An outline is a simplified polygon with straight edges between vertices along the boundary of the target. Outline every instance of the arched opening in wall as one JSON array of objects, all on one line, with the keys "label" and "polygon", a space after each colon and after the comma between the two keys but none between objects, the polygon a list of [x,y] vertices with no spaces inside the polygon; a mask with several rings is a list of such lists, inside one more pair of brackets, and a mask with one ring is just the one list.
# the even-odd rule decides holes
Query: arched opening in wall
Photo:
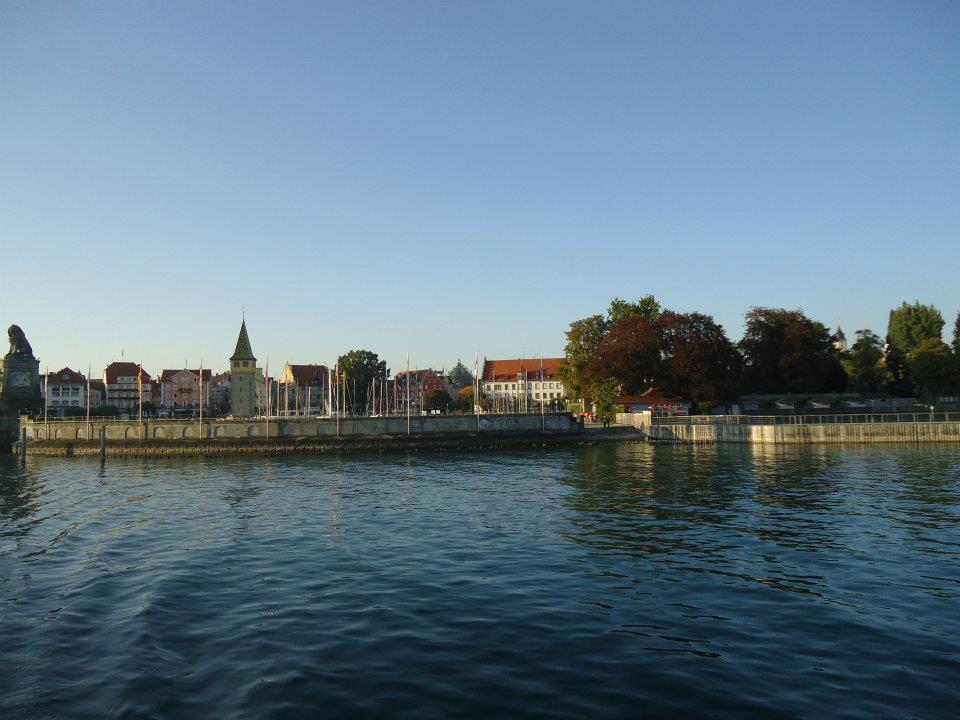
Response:
[{"label": "arched opening in wall", "polygon": [[224,433],[224,426],[217,426],[214,430],[214,437],[217,438],[223,437]]},{"label": "arched opening in wall", "polygon": [[257,427],[253,425],[249,425],[247,429],[247,437],[251,437],[259,435],[259,432]]},{"label": "arched opening in wall", "polygon": [[87,430],[84,426],[83,428],[77,428],[75,434],[75,438],[78,439],[87,438]]},{"label": "arched opening in wall", "polygon": [[62,436],[62,429],[57,427],[54,431],[54,439],[60,439]]},{"label": "arched opening in wall", "polygon": [[32,431],[33,437],[36,439],[43,439],[43,433],[42,429],[36,428],[35,427]]},{"label": "arched opening in wall", "polygon": [[153,437],[156,438],[163,438],[165,433],[164,432],[164,428],[160,427],[156,427],[155,429],[154,427]]},{"label": "arched opening in wall", "polygon": [[196,435],[195,430],[192,425],[188,425],[183,428],[182,433],[183,438],[193,437]]},{"label": "arched opening in wall", "polygon": [[124,431],[124,438],[136,438],[139,436],[136,428],[132,427],[127,427]]}]

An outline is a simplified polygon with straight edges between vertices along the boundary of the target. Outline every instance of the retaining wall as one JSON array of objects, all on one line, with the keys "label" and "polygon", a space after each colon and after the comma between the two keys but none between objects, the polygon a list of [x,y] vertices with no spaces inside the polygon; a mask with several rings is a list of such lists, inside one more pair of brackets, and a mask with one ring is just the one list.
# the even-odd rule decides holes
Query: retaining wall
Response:
[{"label": "retaining wall", "polygon": [[732,424],[653,425],[643,428],[651,441],[669,443],[729,443],[787,444],[840,443],[868,444],[875,443],[937,443],[960,442],[960,422],[917,422],[913,423],[862,423],[810,425],[742,425]]},{"label": "retaining wall", "polygon": [[409,426],[405,417],[332,419],[308,418],[224,420],[199,421],[167,420],[87,422],[83,420],[48,423],[21,419],[28,436],[27,454],[75,455],[99,453],[101,433],[105,436],[107,455],[217,454],[235,452],[278,452],[431,447],[468,447],[577,441],[582,435],[582,425],[568,413],[551,413],[543,416],[530,414],[480,415],[453,415],[410,417]]}]

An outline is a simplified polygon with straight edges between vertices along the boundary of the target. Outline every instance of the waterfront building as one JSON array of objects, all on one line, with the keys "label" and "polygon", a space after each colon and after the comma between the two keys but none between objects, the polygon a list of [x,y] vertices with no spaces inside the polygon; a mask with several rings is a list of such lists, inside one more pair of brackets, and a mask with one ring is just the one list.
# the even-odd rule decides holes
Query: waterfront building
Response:
[{"label": "waterfront building", "polygon": [[394,398],[394,406],[401,409],[406,407],[407,397],[407,387],[409,383],[409,399],[411,408],[420,408],[420,397],[429,390],[441,390],[448,393],[451,399],[455,399],[455,395],[451,393],[452,386],[449,379],[444,373],[431,368],[400,371],[396,373],[392,385],[392,390]]},{"label": "waterfront building", "polygon": [[559,378],[558,371],[562,358],[535,358],[500,360],[488,360],[485,357],[481,377],[481,392],[493,402],[495,408],[499,407],[521,411],[539,409],[541,404],[560,400],[565,397],[565,390]]},{"label": "waterfront building", "polygon": [[258,399],[258,386],[262,380],[258,375],[255,356],[253,354],[244,319],[241,326],[234,352],[230,359],[230,371],[231,375],[230,384],[231,414],[237,417],[251,417],[257,413]]},{"label": "waterfront building", "polygon": [[95,379],[91,379],[89,384],[90,402],[91,408],[106,404],[106,387],[103,380]]},{"label": "waterfront building", "polygon": [[623,407],[623,411],[627,413],[637,413],[649,411],[656,415],[684,415],[689,414],[690,403],[678,396],[667,393],[657,388],[652,387],[638,395],[625,395],[618,398],[617,403]]},{"label": "waterfront building", "polygon": [[66,367],[60,370],[41,377],[42,390],[48,413],[52,416],[63,416],[65,407],[81,408],[85,408],[87,399],[87,377]]},{"label": "waterfront building", "polygon": [[229,413],[230,374],[227,372],[215,374],[210,379],[210,391],[209,400],[211,412],[217,415]]},{"label": "waterfront building", "polygon": [[212,373],[210,369],[186,369],[176,370],[164,369],[161,374],[159,385],[160,392],[158,404],[164,408],[172,410],[178,408],[198,410],[201,402],[206,412],[210,406],[211,396],[210,392]]},{"label": "waterfront building", "polygon": [[295,364],[287,363],[278,379],[280,386],[280,401],[278,411],[284,414],[328,415],[327,398],[327,385],[329,381],[329,371],[326,365],[308,364]]},{"label": "waterfront building", "polygon": [[118,408],[121,413],[131,413],[138,412],[141,401],[145,403],[151,402],[154,384],[150,375],[133,362],[113,362],[105,368],[103,378],[106,391],[106,404],[112,405]]}]

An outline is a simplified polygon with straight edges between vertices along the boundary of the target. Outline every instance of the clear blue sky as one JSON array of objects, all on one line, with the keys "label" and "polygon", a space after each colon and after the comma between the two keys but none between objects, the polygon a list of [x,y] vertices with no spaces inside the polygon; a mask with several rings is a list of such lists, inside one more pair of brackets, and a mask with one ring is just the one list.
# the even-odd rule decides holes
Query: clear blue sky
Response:
[{"label": "clear blue sky", "polygon": [[651,292],[667,307],[712,313],[736,340],[750,305],[800,307],[825,324],[884,331],[888,310],[904,299],[935,303],[951,324],[960,306],[960,8],[957,2],[339,2],[6,2],[0,6],[0,322],[22,324],[43,365],[100,369],[113,358],[142,359],[149,371],[191,363],[225,369],[245,306],[254,351],[272,364],[327,361],[352,348],[373,349],[398,370],[408,350],[415,365],[471,364],[476,349],[490,357],[561,353],[568,322],[604,309],[612,295],[632,299]]}]

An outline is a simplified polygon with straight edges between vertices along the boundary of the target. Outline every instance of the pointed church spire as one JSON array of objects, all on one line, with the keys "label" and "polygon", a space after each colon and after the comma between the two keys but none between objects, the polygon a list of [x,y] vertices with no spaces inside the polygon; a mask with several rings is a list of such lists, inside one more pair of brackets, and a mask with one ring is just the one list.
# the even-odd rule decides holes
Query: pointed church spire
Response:
[{"label": "pointed church spire", "polygon": [[230,359],[231,361],[244,360],[253,360],[257,359],[253,355],[244,319],[242,323],[235,350]]}]

